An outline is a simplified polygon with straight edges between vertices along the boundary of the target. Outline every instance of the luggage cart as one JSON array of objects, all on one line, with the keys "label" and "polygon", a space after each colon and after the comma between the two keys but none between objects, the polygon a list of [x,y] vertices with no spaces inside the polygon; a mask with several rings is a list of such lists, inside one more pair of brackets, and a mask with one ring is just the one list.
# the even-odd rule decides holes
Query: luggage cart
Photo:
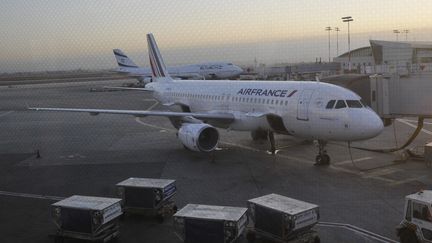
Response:
[{"label": "luggage cart", "polygon": [[149,216],[156,216],[161,223],[164,219],[164,217],[170,216],[177,212],[177,207],[172,199],[176,193],[177,190],[175,180],[163,179],[139,178],[130,178],[121,182],[116,185],[118,194],[123,200],[123,209],[125,213],[138,214]]},{"label": "luggage cart", "polygon": [[57,227],[57,233],[50,235],[54,238],[55,242],[62,242],[66,238],[78,239],[96,242],[107,242],[117,237],[119,233],[118,217],[122,215],[121,203],[121,199],[114,198],[92,197],[76,195],[52,204],[52,217],[54,222]]},{"label": "luggage cart", "polygon": [[191,243],[229,243],[236,242],[242,234],[247,224],[247,208],[230,207],[188,204],[174,215],[174,226],[176,233],[184,242]]},{"label": "luggage cart", "polygon": [[270,194],[258,198],[252,199],[248,201],[249,215],[249,219],[251,222],[251,227],[248,228],[246,236],[249,243],[254,242],[258,237],[273,241],[273,242],[292,243],[319,243],[320,239],[317,232],[312,227],[319,221],[319,208],[317,205],[282,196],[277,194]]}]

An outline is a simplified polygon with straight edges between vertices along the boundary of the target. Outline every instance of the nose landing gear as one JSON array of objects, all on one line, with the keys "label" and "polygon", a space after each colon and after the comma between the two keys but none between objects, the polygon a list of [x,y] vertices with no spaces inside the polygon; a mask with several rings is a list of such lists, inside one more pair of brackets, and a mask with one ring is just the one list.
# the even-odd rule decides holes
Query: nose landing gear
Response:
[{"label": "nose landing gear", "polygon": [[330,163],[330,157],[325,149],[327,142],[322,140],[318,140],[318,144],[319,154],[317,155],[315,161],[317,162],[313,165],[319,166],[324,165],[329,165]]}]

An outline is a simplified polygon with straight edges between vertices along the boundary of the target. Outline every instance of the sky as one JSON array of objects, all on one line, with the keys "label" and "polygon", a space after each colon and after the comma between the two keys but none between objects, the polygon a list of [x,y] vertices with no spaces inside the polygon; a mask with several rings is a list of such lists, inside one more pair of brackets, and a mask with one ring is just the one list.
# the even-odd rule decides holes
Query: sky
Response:
[{"label": "sky", "polygon": [[[171,65],[212,61],[230,61],[241,64],[253,63],[255,57],[261,63],[304,62],[316,61],[316,58],[328,59],[328,34],[324,29],[328,26],[340,28],[339,37],[339,55],[347,51],[347,25],[340,20],[344,16],[351,16],[355,19],[351,24],[352,49],[368,45],[368,39],[396,40],[394,29],[402,30],[409,29],[408,41],[432,41],[432,1],[428,0],[343,0],[239,0],[233,1],[217,0],[185,0],[179,1],[157,0],[76,0],[72,1],[46,0],[1,0],[0,5],[2,12],[0,19],[0,72],[45,71],[79,69],[102,69],[115,68],[116,63],[112,55],[112,48],[119,48],[131,56],[140,65],[148,65],[147,54],[146,33],[152,32],[155,36],[167,65]],[[331,31],[331,57],[336,56],[336,32]],[[405,36],[400,34],[399,39],[404,40]]]}]

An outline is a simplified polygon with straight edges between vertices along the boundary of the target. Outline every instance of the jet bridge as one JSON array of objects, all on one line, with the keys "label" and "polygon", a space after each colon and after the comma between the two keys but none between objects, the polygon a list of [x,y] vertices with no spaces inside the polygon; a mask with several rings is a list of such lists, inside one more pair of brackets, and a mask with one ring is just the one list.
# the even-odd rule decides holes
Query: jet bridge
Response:
[{"label": "jet bridge", "polygon": [[[323,81],[341,86],[350,89],[360,95],[364,103],[371,107],[383,120],[385,126],[390,126],[395,119],[406,117],[418,117],[418,122],[417,127],[409,139],[401,146],[396,148],[376,149],[358,148],[366,150],[381,152],[393,152],[404,149],[410,145],[421,131],[423,127],[423,122],[425,118],[432,118],[432,72],[414,72],[409,75],[401,75],[396,73],[390,74],[375,74],[371,76],[363,75],[341,75],[324,78]],[[411,150],[406,150],[411,156],[416,156]],[[430,149],[431,155],[425,154],[426,157],[432,157],[432,149]]]},{"label": "jet bridge", "polygon": [[432,73],[423,73],[414,75],[406,77],[401,77],[397,74],[389,75],[374,75],[370,76],[370,100],[371,108],[375,110],[379,116],[385,119],[394,119],[404,117],[415,117],[432,118]]}]

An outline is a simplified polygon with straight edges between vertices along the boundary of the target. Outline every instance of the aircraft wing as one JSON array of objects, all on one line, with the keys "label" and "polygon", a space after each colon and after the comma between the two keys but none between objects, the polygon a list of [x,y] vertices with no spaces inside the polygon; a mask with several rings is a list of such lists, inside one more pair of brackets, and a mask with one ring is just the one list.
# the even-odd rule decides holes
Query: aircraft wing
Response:
[{"label": "aircraft wing", "polygon": [[154,92],[154,90],[153,89],[143,88],[134,88],[126,87],[110,86],[104,86],[103,89],[106,90],[132,90],[139,91]]},{"label": "aircraft wing", "polygon": [[138,117],[154,116],[158,116],[172,118],[192,117],[201,120],[218,120],[222,122],[230,123],[235,119],[234,115],[229,113],[205,113],[183,112],[159,111],[152,111],[130,110],[119,110],[97,109],[87,109],[65,108],[28,108],[29,110],[42,111],[72,112],[79,112],[90,113],[91,115],[106,114],[111,114],[130,115]]}]

